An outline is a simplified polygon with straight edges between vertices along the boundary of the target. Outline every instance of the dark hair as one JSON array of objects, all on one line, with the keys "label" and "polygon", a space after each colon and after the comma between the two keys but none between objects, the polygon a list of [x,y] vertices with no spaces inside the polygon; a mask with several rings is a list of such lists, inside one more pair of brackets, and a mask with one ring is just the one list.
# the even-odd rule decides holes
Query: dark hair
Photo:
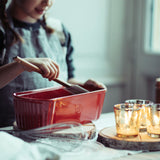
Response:
[{"label": "dark hair", "polygon": [[50,34],[54,32],[54,29],[48,26],[47,26],[46,22],[46,18],[45,15],[43,15],[42,20],[41,22],[43,23],[41,23],[43,27],[46,31],[46,32]]},{"label": "dark hair", "polygon": [[17,42],[18,41],[24,42],[23,41],[23,40],[21,36],[12,29],[9,23],[6,11],[6,5],[8,0],[1,0],[0,11],[0,19],[2,23],[2,25],[4,29],[5,30],[9,30],[13,35],[13,39],[11,44],[9,45],[11,45]]},{"label": "dark hair", "polygon": [[[2,25],[5,31],[10,31],[13,36],[13,37],[12,41],[10,45],[12,45],[19,41],[22,42],[24,42],[23,38],[16,32],[12,29],[9,23],[6,11],[6,5],[8,1],[9,0],[1,0],[0,3],[0,19],[2,23]],[[46,31],[46,32],[51,34],[52,33],[54,32],[54,29],[51,28],[46,25],[46,20],[45,15],[44,15],[41,21],[41,24]]]}]

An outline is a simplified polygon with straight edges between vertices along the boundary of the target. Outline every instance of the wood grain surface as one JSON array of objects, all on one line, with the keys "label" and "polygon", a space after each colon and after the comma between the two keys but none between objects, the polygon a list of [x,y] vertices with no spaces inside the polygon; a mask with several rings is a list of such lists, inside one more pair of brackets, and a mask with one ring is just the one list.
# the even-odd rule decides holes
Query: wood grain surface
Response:
[{"label": "wood grain surface", "polygon": [[114,127],[108,127],[103,129],[98,133],[98,136],[97,141],[102,143],[103,144],[107,147],[109,147],[117,149],[136,150],[135,151],[141,150],[152,151],[160,151],[160,138],[152,138],[148,136],[146,132],[138,133],[140,134],[136,137],[132,138],[120,138],[116,136],[116,128]]}]

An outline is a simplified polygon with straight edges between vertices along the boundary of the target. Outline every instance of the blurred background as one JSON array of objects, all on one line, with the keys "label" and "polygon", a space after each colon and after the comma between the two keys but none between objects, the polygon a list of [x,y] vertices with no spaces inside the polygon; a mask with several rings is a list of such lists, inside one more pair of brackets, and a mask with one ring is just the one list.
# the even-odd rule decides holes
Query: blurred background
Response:
[{"label": "blurred background", "polygon": [[107,86],[108,90],[106,94],[105,100],[103,108],[103,112],[109,112],[113,111],[113,104],[121,103],[128,99],[146,99],[155,101],[155,81],[157,77],[160,77],[160,0],[78,0],[56,0],[49,13],[53,17],[61,20],[70,32],[71,34],[74,47],[74,54],[76,70],[76,78],[82,81],[86,80],[89,78],[93,78],[98,81],[102,82]]}]

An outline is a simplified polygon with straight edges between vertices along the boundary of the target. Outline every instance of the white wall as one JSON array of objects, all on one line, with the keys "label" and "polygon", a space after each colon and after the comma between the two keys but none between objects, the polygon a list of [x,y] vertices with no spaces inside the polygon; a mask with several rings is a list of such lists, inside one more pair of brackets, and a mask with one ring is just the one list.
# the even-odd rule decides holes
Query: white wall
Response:
[{"label": "white wall", "polygon": [[[62,20],[72,34],[75,50],[75,64],[77,67],[77,76],[81,78],[92,77],[97,78],[101,80],[109,76],[121,75],[121,68],[122,63],[121,61],[123,52],[122,51],[123,47],[122,42],[123,44],[123,30],[124,18],[123,13],[124,15],[124,1],[119,2],[110,0],[80,0],[82,1],[70,0],[65,1],[63,0],[57,0],[53,6],[52,9],[53,16],[57,18]],[[79,64],[83,61],[83,65]]]}]

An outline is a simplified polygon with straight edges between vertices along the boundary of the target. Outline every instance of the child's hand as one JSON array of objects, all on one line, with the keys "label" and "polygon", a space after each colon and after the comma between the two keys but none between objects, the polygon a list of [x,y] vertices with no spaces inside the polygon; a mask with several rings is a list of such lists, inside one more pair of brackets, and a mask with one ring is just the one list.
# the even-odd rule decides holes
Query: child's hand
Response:
[{"label": "child's hand", "polygon": [[88,88],[92,90],[93,88],[93,90],[98,89],[96,90],[101,89],[106,89],[107,90],[106,86],[102,83],[99,82],[92,79],[87,80],[85,83],[80,82],[73,78],[72,78],[68,80],[68,82],[75,85],[79,85],[83,87]]},{"label": "child's hand", "polygon": [[85,88],[86,87],[99,89],[107,89],[105,85],[104,84],[94,80],[90,79],[88,80],[84,83]]},{"label": "child's hand", "polygon": [[[24,59],[31,63],[37,66],[41,71],[41,73],[44,78],[49,78],[47,79],[52,80],[58,77],[59,75],[59,66],[52,60],[48,58],[26,58]],[[30,72],[35,70],[30,70],[32,69],[25,67],[27,66],[24,66],[24,70],[30,71],[28,72]]]}]

